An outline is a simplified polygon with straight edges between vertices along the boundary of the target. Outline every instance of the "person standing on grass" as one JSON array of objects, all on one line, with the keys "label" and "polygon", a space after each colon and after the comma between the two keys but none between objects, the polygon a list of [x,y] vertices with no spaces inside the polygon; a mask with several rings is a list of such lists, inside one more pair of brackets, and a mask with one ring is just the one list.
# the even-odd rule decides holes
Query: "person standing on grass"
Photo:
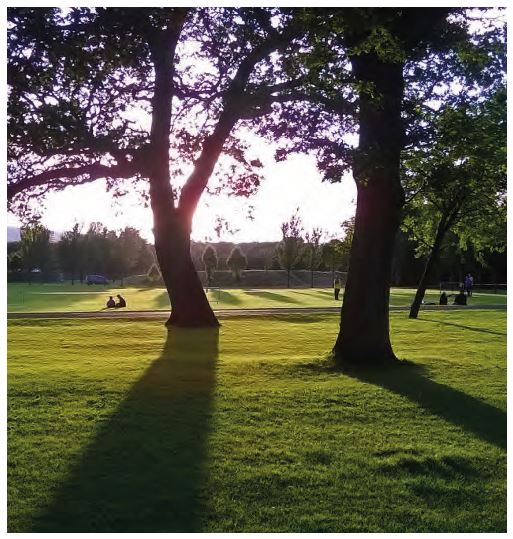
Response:
[{"label": "person standing on grass", "polygon": [[338,300],[339,299],[339,295],[341,288],[341,281],[339,277],[337,275],[336,278],[334,280],[334,296],[335,300]]},{"label": "person standing on grass", "polygon": [[468,296],[472,296],[472,290],[474,281],[473,277],[471,273],[468,273],[465,278],[465,289],[467,293]]}]

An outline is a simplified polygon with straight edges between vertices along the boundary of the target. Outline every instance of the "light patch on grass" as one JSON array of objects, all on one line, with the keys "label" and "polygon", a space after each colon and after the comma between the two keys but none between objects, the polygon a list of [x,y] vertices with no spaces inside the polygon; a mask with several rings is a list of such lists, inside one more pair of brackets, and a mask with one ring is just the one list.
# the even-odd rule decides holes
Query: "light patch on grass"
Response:
[{"label": "light patch on grass", "polygon": [[[8,287],[8,312],[97,311],[103,310],[109,295],[115,296],[120,293],[127,299],[127,310],[166,310],[170,308],[167,292],[164,288],[140,287],[133,286],[122,288],[80,285],[54,284],[34,285],[11,283]],[[338,302],[334,300],[331,289],[222,289],[219,296],[217,292],[206,293],[213,309],[292,307],[333,307],[341,305],[343,290]],[[392,306],[403,306],[410,305],[415,294],[415,289],[406,289],[392,288],[390,302]],[[477,292],[469,300],[470,305],[487,304],[506,304],[506,294],[481,293]],[[439,294],[438,290],[429,290],[426,295],[426,302],[438,302]]]}]

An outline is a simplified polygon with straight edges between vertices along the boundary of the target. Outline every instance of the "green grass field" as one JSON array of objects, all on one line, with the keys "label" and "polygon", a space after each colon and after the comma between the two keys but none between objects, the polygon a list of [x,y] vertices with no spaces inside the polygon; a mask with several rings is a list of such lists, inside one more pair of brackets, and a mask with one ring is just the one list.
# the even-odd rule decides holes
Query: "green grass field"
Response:
[{"label": "green grass field", "polygon": [[[169,309],[169,302],[166,290],[162,288],[143,288],[139,287],[111,288],[99,286],[50,284],[40,285],[16,284],[8,284],[8,312],[98,311],[104,308],[108,296],[120,293],[127,299],[127,310],[152,310]],[[308,289],[222,289],[218,297],[218,292],[210,292],[208,296],[214,308],[225,309],[236,308],[303,307],[323,307],[341,305],[334,301],[332,289]],[[410,305],[415,293],[415,289],[402,289],[396,288],[391,291],[391,305],[395,306]],[[469,300],[469,304],[506,304],[506,294],[478,293]],[[430,290],[426,296],[426,301],[437,302],[439,295],[438,290]]]},{"label": "green grass field", "polygon": [[8,526],[10,532],[170,532],[174,531],[273,532],[506,532],[506,315],[505,311],[430,312],[411,322],[404,313],[391,314],[391,328],[396,353],[411,363],[388,370],[344,374],[333,369],[325,356],[334,342],[339,320],[337,315],[290,315],[225,319],[219,333],[208,330],[183,330],[166,333],[160,321],[96,320],[21,320],[8,322]]}]

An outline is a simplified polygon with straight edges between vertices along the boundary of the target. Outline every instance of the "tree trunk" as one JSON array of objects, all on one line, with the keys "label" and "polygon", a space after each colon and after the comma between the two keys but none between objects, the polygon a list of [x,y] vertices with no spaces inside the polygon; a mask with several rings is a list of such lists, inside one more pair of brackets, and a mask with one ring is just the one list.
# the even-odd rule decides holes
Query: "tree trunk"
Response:
[{"label": "tree trunk", "polygon": [[312,267],[311,272],[311,288],[315,287],[314,286],[314,271]]},{"label": "tree trunk", "polygon": [[290,288],[290,271],[291,270],[287,269],[287,288]]},{"label": "tree trunk", "polygon": [[[163,280],[170,298],[171,314],[166,326],[196,327],[206,327],[219,325],[207,299],[190,255],[190,238],[193,210],[183,210],[175,207],[174,196],[170,181],[169,158],[169,138],[173,92],[174,52],[185,16],[186,10],[177,13],[176,26],[153,36],[151,43],[151,56],[155,70],[155,87],[152,103],[151,145],[148,157],[147,170],[150,182],[150,196],[154,225],[155,250]],[[216,161],[202,176],[206,183]],[[198,174],[198,163],[192,175]],[[196,200],[203,189],[199,189]],[[219,153],[223,146],[219,143]],[[185,186],[182,192],[182,199],[184,195]]]},{"label": "tree trunk", "polygon": [[175,211],[170,215],[164,215],[162,219],[158,219],[154,214],[154,225],[155,249],[163,280],[170,298],[171,308],[171,314],[166,324],[167,326],[190,327],[215,327],[219,324],[205,295],[202,284],[195,269],[190,252],[190,237],[188,225],[181,217],[179,213]]},{"label": "tree trunk", "polygon": [[419,282],[414,300],[411,306],[409,316],[410,319],[416,319],[423,299],[424,298],[427,286],[431,273],[439,254],[443,240],[447,230],[445,223],[445,219],[442,219],[437,227],[437,231],[432,249],[426,262],[423,273]]},{"label": "tree trunk", "polygon": [[340,330],[333,352],[337,363],[366,364],[387,362],[396,359],[389,338],[389,294],[391,278],[391,267],[396,234],[400,221],[400,214],[404,201],[404,192],[401,185],[399,173],[400,153],[404,143],[403,129],[401,119],[401,106],[403,91],[403,65],[399,63],[385,63],[373,54],[361,54],[351,58],[354,75],[363,83],[371,84],[378,95],[377,99],[370,96],[364,87],[360,92],[359,145],[353,164],[353,173],[357,186],[357,206],[348,273],[341,314]]}]

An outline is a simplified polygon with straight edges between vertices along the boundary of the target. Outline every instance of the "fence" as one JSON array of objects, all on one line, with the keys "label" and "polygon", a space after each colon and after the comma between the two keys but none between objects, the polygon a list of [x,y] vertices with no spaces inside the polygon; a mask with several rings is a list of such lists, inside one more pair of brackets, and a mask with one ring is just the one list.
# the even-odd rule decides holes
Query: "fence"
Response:
[{"label": "fence", "polygon": [[[492,293],[496,294],[500,293],[503,294],[507,293],[507,283],[474,283],[472,290],[476,292]],[[459,290],[464,287],[463,282],[455,281],[440,281],[440,292],[444,291],[455,291]]]}]

